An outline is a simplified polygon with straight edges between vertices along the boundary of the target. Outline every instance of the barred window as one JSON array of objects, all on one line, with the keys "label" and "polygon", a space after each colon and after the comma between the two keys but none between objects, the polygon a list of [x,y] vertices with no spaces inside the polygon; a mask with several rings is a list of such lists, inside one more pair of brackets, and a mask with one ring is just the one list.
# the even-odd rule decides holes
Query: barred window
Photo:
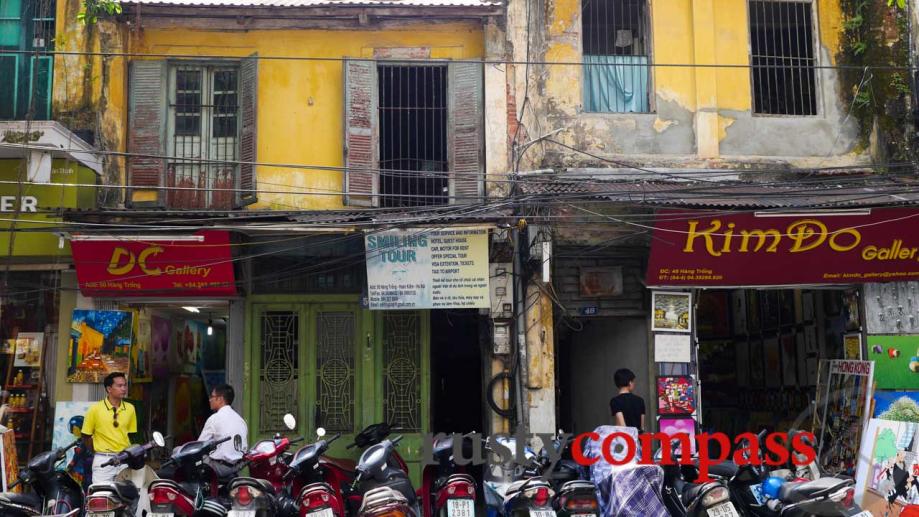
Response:
[{"label": "barred window", "polygon": [[650,72],[650,39],[648,17],[648,5],[646,0],[582,0],[584,76],[584,110],[592,112],[650,112],[649,94]]},{"label": "barred window", "polygon": [[812,4],[806,1],[768,0],[750,0],[749,5],[753,102],[754,113],[780,115],[817,115],[817,105],[813,17]]}]

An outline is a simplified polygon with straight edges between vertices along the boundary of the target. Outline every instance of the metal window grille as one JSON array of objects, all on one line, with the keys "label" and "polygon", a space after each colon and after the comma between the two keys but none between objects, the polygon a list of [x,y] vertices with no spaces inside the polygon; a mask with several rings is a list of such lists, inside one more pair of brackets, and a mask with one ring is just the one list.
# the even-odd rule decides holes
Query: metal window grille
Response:
[{"label": "metal window grille", "polygon": [[649,88],[650,82],[650,35],[648,19],[648,6],[646,0],[582,0],[582,16],[583,24],[582,43],[585,66],[584,73],[585,111],[626,112],[650,112]]},{"label": "metal window grille", "polygon": [[293,311],[270,311],[261,314],[261,338],[259,372],[259,406],[260,410],[259,427],[260,433],[283,430],[283,415],[289,412],[298,417],[299,399],[299,365],[298,361],[299,339],[299,315]]},{"label": "metal window grille", "polygon": [[449,200],[449,180],[447,154],[447,125],[448,115],[446,65],[407,66],[399,65],[379,65],[378,70],[379,93],[380,165],[379,192],[381,196],[380,205],[386,207],[405,207],[446,204]]},{"label": "metal window grille", "polygon": [[383,315],[384,391],[384,419],[408,432],[421,431],[421,363],[422,359],[420,317],[416,312],[388,312]]},{"label": "metal window grille", "polygon": [[811,3],[780,0],[750,0],[749,7],[753,100],[755,113],[782,115],[817,115],[814,37]]},{"label": "metal window grille", "polygon": [[176,158],[167,166],[167,183],[169,187],[183,187],[167,192],[168,206],[175,208],[232,208],[235,190],[238,184],[239,165],[232,162],[239,161],[239,73],[236,67],[181,65],[170,68],[169,123],[169,154]]},{"label": "metal window grille", "polygon": [[349,433],[354,431],[355,363],[355,315],[351,312],[320,312],[317,317],[317,373],[316,377],[317,387],[317,423],[328,430]]}]

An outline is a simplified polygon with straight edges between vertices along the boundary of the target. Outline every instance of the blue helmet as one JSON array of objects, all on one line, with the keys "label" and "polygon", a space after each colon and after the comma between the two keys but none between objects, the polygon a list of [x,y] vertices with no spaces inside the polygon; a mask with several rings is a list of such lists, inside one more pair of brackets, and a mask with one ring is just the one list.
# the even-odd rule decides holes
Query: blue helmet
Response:
[{"label": "blue helmet", "polygon": [[84,418],[82,415],[72,417],[69,421],[68,430],[74,429],[72,427],[76,427],[82,429]]},{"label": "blue helmet", "polygon": [[763,493],[767,498],[776,499],[779,497],[779,492],[785,481],[784,478],[772,476],[764,480],[762,484],[762,489]]}]

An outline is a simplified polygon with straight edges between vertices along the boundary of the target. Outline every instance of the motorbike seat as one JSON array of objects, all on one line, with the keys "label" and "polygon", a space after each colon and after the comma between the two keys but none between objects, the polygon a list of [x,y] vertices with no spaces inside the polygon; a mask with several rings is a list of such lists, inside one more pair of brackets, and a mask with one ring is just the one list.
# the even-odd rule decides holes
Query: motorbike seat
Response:
[{"label": "motorbike seat", "polygon": [[825,477],[813,481],[801,482],[787,482],[782,485],[779,492],[779,499],[785,503],[794,503],[831,494],[849,485],[852,485],[852,480],[829,477]]},{"label": "motorbike seat", "polygon": [[540,488],[547,488],[550,492],[550,497],[554,496],[554,492],[546,479],[542,478],[529,478],[512,482],[507,488],[505,492],[505,501],[508,501],[522,491]]},{"label": "motorbike seat", "polygon": [[695,483],[686,483],[681,488],[681,498],[684,506],[689,507],[691,503],[695,501],[703,492],[711,488],[717,483],[703,483],[699,484]]},{"label": "motorbike seat", "polygon": [[720,463],[709,465],[709,473],[712,475],[723,478],[730,478],[736,475],[741,467],[732,461],[725,461]]},{"label": "motorbike seat", "polygon": [[118,497],[124,501],[132,501],[139,498],[139,492],[137,487],[132,482],[126,481],[116,481],[111,483],[93,484],[88,488],[87,495],[95,494],[95,493],[103,491],[110,491],[115,493]]},{"label": "motorbike seat", "polygon": [[357,463],[353,460],[341,458],[336,458],[323,456],[320,461],[320,463],[324,463],[335,467],[344,471],[354,473],[356,470]]},{"label": "motorbike seat", "polygon": [[33,494],[23,494],[11,492],[0,493],[0,510],[6,505],[13,505],[42,512],[42,502],[40,498]]},{"label": "motorbike seat", "polygon": [[396,503],[407,505],[408,501],[404,495],[398,491],[388,486],[382,485],[365,492],[359,512],[359,514],[364,514],[374,507]]},{"label": "motorbike seat", "polygon": [[575,481],[570,481],[561,486],[558,495],[569,494],[580,491],[586,491],[595,492],[595,486],[592,481],[580,480],[573,480]]},{"label": "motorbike seat", "polygon": [[230,490],[240,486],[246,486],[275,496],[275,489],[273,484],[266,480],[249,477],[240,477],[232,480],[229,485]]}]

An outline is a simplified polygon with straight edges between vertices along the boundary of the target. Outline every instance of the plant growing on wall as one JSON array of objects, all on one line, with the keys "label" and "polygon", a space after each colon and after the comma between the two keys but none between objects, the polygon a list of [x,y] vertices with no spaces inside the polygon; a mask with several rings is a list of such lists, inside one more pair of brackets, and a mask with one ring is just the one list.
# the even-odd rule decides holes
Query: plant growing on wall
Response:
[{"label": "plant growing on wall", "polygon": [[83,8],[77,16],[78,20],[85,24],[95,24],[100,16],[113,16],[122,13],[122,8],[120,0],[83,0]]}]

